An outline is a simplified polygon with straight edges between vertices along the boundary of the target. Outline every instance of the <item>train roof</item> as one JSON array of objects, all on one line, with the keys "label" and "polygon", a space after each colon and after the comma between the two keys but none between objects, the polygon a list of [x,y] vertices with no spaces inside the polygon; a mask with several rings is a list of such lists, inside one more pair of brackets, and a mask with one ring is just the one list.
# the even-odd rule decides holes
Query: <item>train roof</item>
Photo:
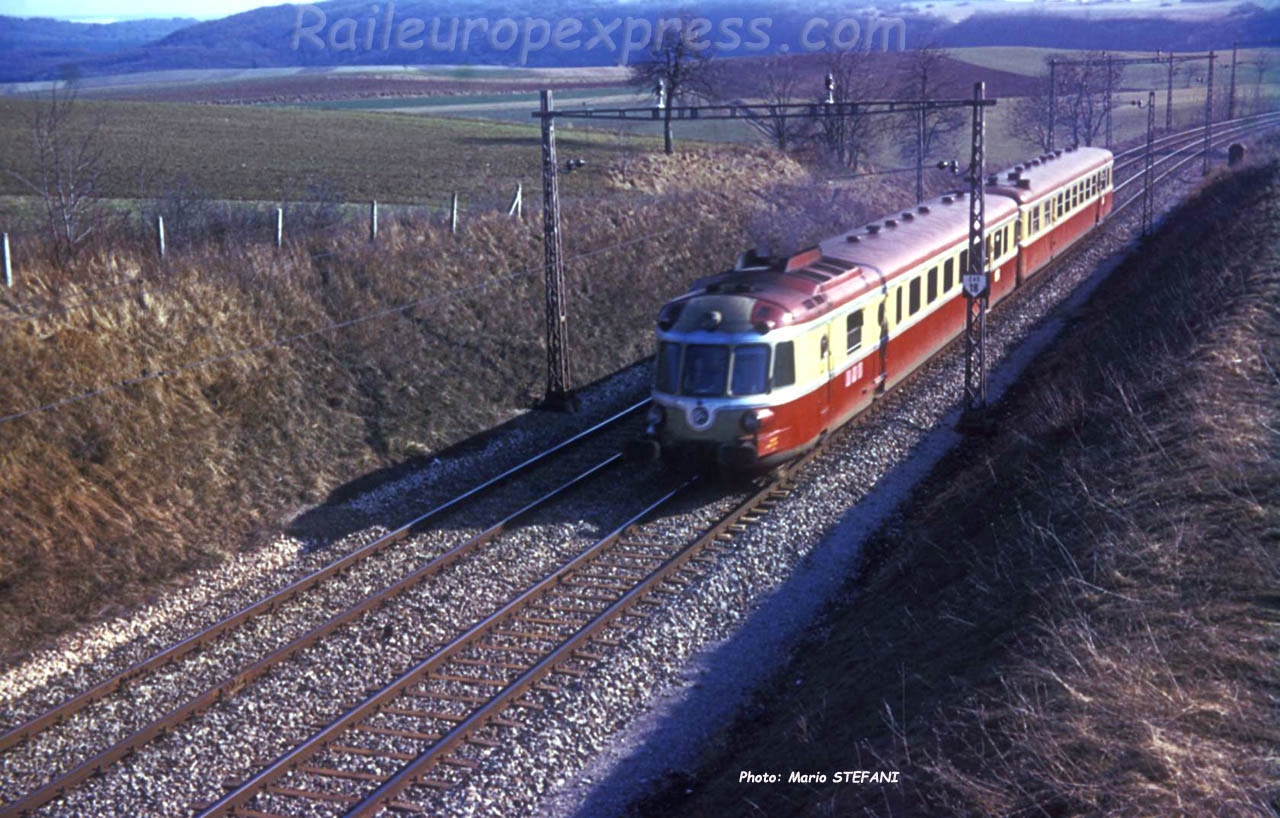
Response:
[{"label": "train roof", "polygon": [[987,190],[1011,197],[1020,203],[1032,202],[1074,180],[1104,166],[1113,158],[1111,151],[1094,147],[1078,147],[1043,154],[988,178]]},{"label": "train roof", "polygon": [[[968,234],[969,197],[967,189],[934,197],[916,207],[849,230],[785,258],[760,257],[747,252],[732,270],[695,281],[688,292],[670,304],[682,303],[699,296],[734,296],[771,303],[788,314],[788,324],[807,323],[833,308],[883,286],[889,279],[912,269],[941,250],[967,241]],[[1096,148],[1078,148],[1044,155],[990,177],[984,191],[985,222],[994,224],[1017,214],[1018,203],[1032,201],[1111,160],[1111,152]]]}]

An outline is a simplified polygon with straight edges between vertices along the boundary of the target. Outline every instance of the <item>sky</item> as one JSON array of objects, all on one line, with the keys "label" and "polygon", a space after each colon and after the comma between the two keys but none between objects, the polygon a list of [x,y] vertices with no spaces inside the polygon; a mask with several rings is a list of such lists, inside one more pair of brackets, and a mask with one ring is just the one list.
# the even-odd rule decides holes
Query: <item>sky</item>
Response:
[{"label": "sky", "polygon": [[49,17],[80,22],[108,22],[117,20],[151,18],[192,17],[203,19],[215,19],[266,5],[274,5],[285,0],[188,0],[176,3],[171,0],[0,0],[0,15],[23,17]]}]

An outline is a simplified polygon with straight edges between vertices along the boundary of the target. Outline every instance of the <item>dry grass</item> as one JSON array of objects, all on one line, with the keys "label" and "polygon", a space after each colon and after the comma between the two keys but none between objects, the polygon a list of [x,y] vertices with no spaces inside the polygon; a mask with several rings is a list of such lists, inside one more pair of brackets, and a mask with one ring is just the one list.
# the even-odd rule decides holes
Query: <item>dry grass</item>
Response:
[{"label": "dry grass", "polygon": [[[295,343],[117,389],[85,401],[0,425],[0,656],[13,661],[40,638],[154,592],[157,583],[258,541],[303,506],[319,502],[333,487],[375,468],[430,453],[506,419],[541,397],[545,369],[540,215],[527,209],[524,223],[494,216],[474,221],[455,239],[438,222],[392,221],[372,247],[358,230],[340,227],[294,236],[283,252],[235,236],[183,245],[162,265],[145,241],[106,235],[65,270],[25,253],[17,291],[0,296],[0,415],[258,345],[426,298],[424,305]],[[621,195],[605,200],[565,199],[564,218],[575,382],[587,383],[651,354],[651,321],[661,303],[697,277],[731,264],[757,223],[769,224],[771,212],[805,203],[800,186],[744,198],[740,191],[759,183],[764,153],[750,153],[738,167],[714,154],[653,159],[653,172],[670,169],[663,195]],[[870,183],[842,193],[836,205],[852,219],[898,204],[889,188]],[[779,158],[766,179],[794,180],[796,168]],[[578,260],[571,257],[635,238],[636,243]],[[841,216],[810,202],[807,211],[829,220]],[[713,175],[722,183],[713,193],[701,186]],[[816,218],[809,231],[829,230]]]},{"label": "dry grass", "polygon": [[[705,767],[641,809],[645,814],[810,816],[843,815],[1273,815],[1280,805],[1277,777],[1280,597],[1276,596],[1280,428],[1280,170],[1274,164],[1222,179],[1185,207],[1144,253],[1106,284],[1081,320],[1005,402],[998,436],[965,446],[916,492],[902,523],[881,532],[870,546],[859,596],[838,610],[740,725],[718,737]],[[901,770],[901,787],[836,785],[749,787],[736,783],[741,769],[830,773],[843,769]]]}]

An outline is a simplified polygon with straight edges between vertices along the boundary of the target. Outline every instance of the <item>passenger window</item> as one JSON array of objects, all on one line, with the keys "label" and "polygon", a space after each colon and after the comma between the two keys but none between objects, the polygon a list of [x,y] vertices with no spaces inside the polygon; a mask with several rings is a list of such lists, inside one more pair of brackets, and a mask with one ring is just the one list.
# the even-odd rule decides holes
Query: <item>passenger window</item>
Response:
[{"label": "passenger window", "polygon": [[676,394],[678,390],[680,361],[680,345],[673,342],[662,342],[659,346],[658,356],[655,371],[655,389],[660,392],[671,394]]},{"label": "passenger window", "polygon": [[1030,232],[1032,234],[1038,233],[1040,228],[1040,212],[1039,207],[1031,211],[1030,218],[1031,223]]},{"label": "passenger window", "polygon": [[944,264],[944,272],[943,293],[949,292],[952,289],[954,281],[954,259],[947,259]]},{"label": "passenger window", "polygon": [[927,281],[927,302],[932,303],[937,297],[937,289],[938,267],[929,269]]},{"label": "passenger window", "polygon": [[968,273],[969,261],[969,251],[967,249],[961,251],[959,264],[960,270],[960,274],[963,275]]},{"label": "passenger window", "polygon": [[846,347],[847,353],[852,353],[860,348],[863,325],[863,311],[860,309],[849,314],[847,318],[846,327]]},{"label": "passenger window", "polygon": [[896,291],[896,314],[895,325],[901,323],[903,319],[903,308],[902,287],[898,287]]},{"label": "passenger window", "polygon": [[920,301],[920,277],[916,277],[910,283],[909,308],[910,314],[914,315],[919,309],[921,304]]},{"label": "passenger window", "polygon": [[777,344],[775,348],[773,385],[775,389],[792,385],[795,381],[794,350],[794,341],[788,341]]},{"label": "passenger window", "polygon": [[767,379],[769,350],[766,344],[753,344],[735,347],[731,384],[732,395],[753,395],[762,394],[768,391]]}]

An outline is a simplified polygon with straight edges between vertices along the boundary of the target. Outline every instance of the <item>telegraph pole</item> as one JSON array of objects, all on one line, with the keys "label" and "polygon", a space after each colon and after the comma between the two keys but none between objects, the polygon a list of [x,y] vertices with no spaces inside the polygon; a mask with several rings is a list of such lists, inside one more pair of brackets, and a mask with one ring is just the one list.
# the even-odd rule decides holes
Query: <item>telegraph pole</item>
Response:
[{"label": "telegraph pole", "polygon": [[986,406],[985,361],[985,322],[989,293],[989,279],[985,255],[985,219],[984,182],[985,173],[983,100],[985,90],[984,83],[979,82],[974,85],[974,101],[971,137],[971,158],[969,182],[969,223],[968,266],[964,273],[963,285],[966,296],[964,414],[964,424],[982,428]]},{"label": "telegraph pole", "polygon": [[1169,57],[1167,75],[1166,107],[1165,114],[1166,119],[1165,126],[1166,133],[1171,133],[1173,129],[1173,89],[1174,67],[1174,56],[1171,50]]},{"label": "telegraph pole", "polygon": [[560,220],[558,186],[558,169],[556,157],[552,90],[541,90],[542,157],[545,279],[548,371],[544,407],[559,410],[572,410],[574,403],[570,390],[570,366]]}]

